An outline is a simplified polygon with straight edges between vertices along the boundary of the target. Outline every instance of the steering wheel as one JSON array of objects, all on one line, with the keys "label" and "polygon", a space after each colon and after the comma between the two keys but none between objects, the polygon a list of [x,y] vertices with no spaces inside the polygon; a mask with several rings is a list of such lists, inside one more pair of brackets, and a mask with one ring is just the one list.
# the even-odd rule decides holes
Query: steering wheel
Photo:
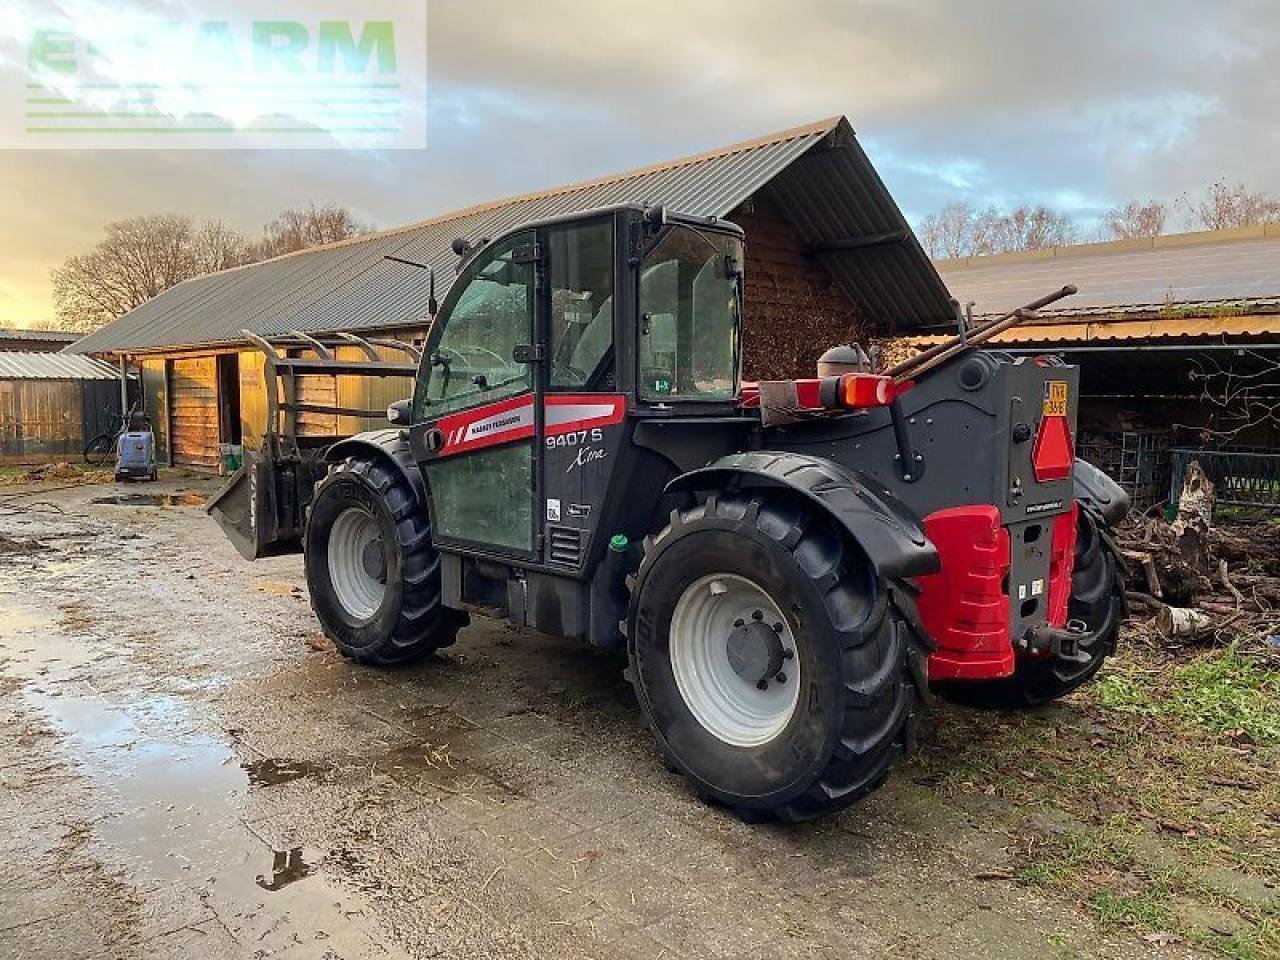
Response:
[{"label": "steering wheel", "polygon": [[505,360],[495,352],[484,347],[467,344],[469,345],[462,345],[452,351],[458,353],[461,357],[464,353],[477,354],[482,354],[492,358],[497,366],[501,367],[510,365],[510,361]]}]

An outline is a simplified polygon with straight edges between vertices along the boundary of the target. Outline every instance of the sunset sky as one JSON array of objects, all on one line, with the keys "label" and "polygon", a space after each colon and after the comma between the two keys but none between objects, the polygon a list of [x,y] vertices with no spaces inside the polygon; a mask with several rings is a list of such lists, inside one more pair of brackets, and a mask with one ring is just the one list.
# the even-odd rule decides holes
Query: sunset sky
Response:
[{"label": "sunset sky", "polygon": [[[177,212],[224,221],[253,235],[280,209],[314,202],[347,204],[366,221],[385,228],[476,202],[652,163],[835,114],[846,113],[906,214],[915,221],[953,199],[982,204],[1046,203],[1072,212],[1087,230],[1110,205],[1135,197],[1172,199],[1222,176],[1268,192],[1280,189],[1280,5],[1264,2],[947,2],[936,0],[696,3],[650,0],[638,4],[431,0],[428,19],[428,144],[426,150],[264,150],[0,151],[0,327],[51,321],[50,269],[92,246],[107,222],[144,213]],[[0,64],[11,78],[22,66]]]}]

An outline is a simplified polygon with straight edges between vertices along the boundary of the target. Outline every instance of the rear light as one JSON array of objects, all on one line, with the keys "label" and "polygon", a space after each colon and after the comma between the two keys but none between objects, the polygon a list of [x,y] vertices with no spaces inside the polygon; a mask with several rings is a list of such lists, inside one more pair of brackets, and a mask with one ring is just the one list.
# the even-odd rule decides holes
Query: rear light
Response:
[{"label": "rear light", "polygon": [[838,394],[839,405],[846,408],[859,408],[888,406],[900,395],[913,386],[911,382],[896,383],[892,377],[862,373],[845,374],[840,379]]},{"label": "rear light", "polygon": [[1040,483],[1065,480],[1071,476],[1074,462],[1073,444],[1070,425],[1066,416],[1042,416],[1037,433],[1032,459],[1036,480]]}]

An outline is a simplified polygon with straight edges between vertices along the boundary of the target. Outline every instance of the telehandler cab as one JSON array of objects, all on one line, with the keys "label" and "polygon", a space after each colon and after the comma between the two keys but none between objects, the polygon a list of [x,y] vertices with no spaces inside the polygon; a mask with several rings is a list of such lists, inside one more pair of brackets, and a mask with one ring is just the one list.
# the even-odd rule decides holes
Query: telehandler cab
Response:
[{"label": "telehandler cab", "polygon": [[[414,366],[380,359],[378,345],[417,354],[406,344],[293,336],[315,356],[300,360],[249,334],[267,355],[270,425],[263,444],[209,507],[248,558],[301,545],[313,609],[342,654],[362,663],[393,667],[449,645],[472,612],[626,651],[637,700],[669,767],[689,778],[698,794],[753,818],[809,819],[845,806],[877,787],[906,748],[918,699],[932,687],[975,701],[1028,706],[1060,697],[1092,678],[1114,646],[1124,598],[1108,530],[1128,509],[1123,491],[1072,453],[1079,371],[1050,357],[1018,358],[981,348],[984,341],[1074,290],[1067,288],[877,375],[866,370],[858,350],[833,352],[818,378],[755,384],[740,381],[743,232],[728,222],[674,215],[660,207],[622,206],[525,225],[462,251],[460,273],[436,314],[417,368],[414,396],[388,409],[391,428],[338,441],[298,436],[300,376],[405,376]],[[334,343],[361,344],[368,361],[335,361]]]}]

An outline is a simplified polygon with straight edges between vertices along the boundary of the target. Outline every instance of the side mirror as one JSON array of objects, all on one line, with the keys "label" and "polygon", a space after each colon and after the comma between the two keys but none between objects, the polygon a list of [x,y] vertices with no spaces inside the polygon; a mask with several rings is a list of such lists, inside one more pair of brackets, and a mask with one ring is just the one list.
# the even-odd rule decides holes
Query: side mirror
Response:
[{"label": "side mirror", "polygon": [[407,399],[403,399],[390,404],[387,409],[387,419],[392,425],[399,426],[409,426],[411,419],[411,400]]}]

